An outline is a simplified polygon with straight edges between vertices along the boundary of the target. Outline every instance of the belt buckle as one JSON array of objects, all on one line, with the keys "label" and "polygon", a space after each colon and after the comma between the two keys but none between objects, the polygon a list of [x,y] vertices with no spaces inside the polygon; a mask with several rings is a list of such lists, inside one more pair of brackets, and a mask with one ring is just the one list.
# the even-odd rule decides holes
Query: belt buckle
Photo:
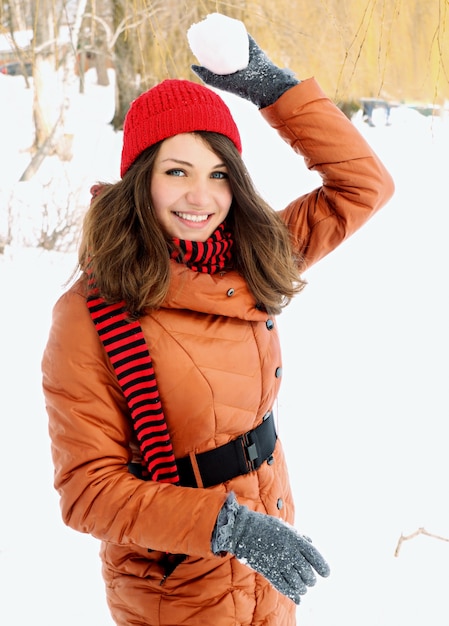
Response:
[{"label": "belt buckle", "polygon": [[253,441],[251,436],[253,431],[249,431],[242,436],[246,458],[250,471],[256,470],[255,462],[259,455],[258,449],[256,441]]}]

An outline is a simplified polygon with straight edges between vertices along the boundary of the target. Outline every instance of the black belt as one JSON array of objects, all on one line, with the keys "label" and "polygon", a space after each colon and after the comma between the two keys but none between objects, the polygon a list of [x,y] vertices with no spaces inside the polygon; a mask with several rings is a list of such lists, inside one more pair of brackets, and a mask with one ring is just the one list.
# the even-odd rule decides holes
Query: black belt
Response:
[{"label": "black belt", "polygon": [[[223,445],[209,451],[181,458],[176,461],[181,486],[192,487],[209,487],[223,483],[236,477],[258,469],[262,464],[272,456],[275,446],[277,437],[275,429],[273,412],[269,412],[264,418],[263,422],[254,429]],[[144,479],[141,464],[131,462],[128,466],[130,472],[140,478]]]}]

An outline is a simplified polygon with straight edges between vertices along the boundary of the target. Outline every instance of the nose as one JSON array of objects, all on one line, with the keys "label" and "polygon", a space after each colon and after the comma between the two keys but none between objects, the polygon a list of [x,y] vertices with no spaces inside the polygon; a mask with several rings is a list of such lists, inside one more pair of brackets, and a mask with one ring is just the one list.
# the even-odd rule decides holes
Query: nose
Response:
[{"label": "nose", "polygon": [[204,208],[208,206],[210,202],[210,192],[207,179],[206,181],[198,179],[192,179],[186,192],[186,199],[189,205],[200,208]]}]

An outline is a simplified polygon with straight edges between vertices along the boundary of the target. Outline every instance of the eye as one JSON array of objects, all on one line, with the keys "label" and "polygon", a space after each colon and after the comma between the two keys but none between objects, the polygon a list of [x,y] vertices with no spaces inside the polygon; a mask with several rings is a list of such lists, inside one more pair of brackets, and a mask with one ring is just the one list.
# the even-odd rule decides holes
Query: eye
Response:
[{"label": "eye", "polygon": [[216,171],[211,174],[211,178],[222,180],[220,179],[228,179],[229,177],[227,173],[225,172],[220,171]]},{"label": "eye", "polygon": [[176,168],[171,169],[167,170],[166,174],[169,176],[171,176],[180,177],[185,176],[185,172],[183,170]]}]

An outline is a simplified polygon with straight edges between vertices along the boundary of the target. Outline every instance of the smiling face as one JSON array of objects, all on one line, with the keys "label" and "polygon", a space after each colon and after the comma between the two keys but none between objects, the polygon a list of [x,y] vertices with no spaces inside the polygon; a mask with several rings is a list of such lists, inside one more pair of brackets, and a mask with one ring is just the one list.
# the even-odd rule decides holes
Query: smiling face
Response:
[{"label": "smiling face", "polygon": [[222,160],[198,134],[184,133],[168,138],[162,142],[154,163],[151,180],[150,191],[153,206],[158,220],[165,231],[172,237],[190,241],[205,242],[226,217],[232,202],[232,195],[226,167]]}]

